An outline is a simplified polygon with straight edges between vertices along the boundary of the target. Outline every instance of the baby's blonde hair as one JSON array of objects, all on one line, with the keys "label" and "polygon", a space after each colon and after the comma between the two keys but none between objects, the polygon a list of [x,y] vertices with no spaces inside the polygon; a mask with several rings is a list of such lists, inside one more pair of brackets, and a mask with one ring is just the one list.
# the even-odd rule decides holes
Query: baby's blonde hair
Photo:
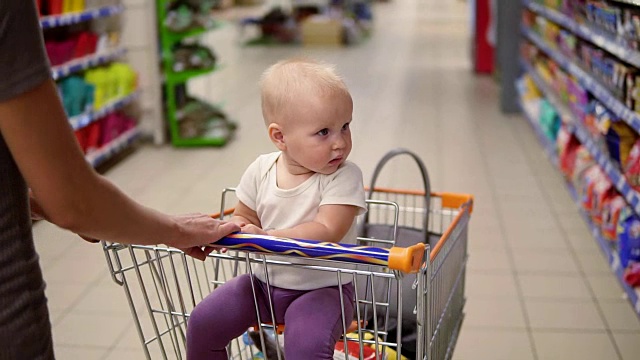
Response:
[{"label": "baby's blonde hair", "polygon": [[276,122],[279,114],[286,110],[287,106],[294,106],[293,101],[301,95],[305,96],[314,95],[318,96],[338,94],[350,96],[347,88],[341,76],[336,73],[335,66],[308,58],[294,58],[280,61],[268,68],[263,74],[260,81],[262,108],[263,115],[266,125]]}]

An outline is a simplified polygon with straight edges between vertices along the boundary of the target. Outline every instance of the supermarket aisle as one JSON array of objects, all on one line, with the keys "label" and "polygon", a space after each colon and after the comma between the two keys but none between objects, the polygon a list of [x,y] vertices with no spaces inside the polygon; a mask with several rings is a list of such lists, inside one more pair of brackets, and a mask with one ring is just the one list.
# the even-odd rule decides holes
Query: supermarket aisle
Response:
[{"label": "supermarket aisle", "polygon": [[[503,116],[498,110],[498,90],[492,79],[473,77],[468,59],[468,27],[466,2],[455,0],[406,0],[376,5],[376,34],[361,46],[345,49],[322,49],[239,47],[236,29],[230,25],[208,36],[225,66],[224,70],[193,85],[193,92],[213,101],[221,101],[241,126],[236,140],[223,149],[182,149],[143,147],[106,175],[142,203],[171,213],[218,210],[220,189],[235,184],[244,169],[260,152],[273,151],[261,123],[257,82],[260,72],[278,59],[303,53],[336,63],[350,86],[355,101],[353,131],[354,147],[351,159],[360,165],[368,180],[377,161],[387,150],[402,145],[420,154],[429,169],[434,190],[472,193],[477,197],[470,233],[470,260],[467,278],[467,314],[454,359],[518,360],[523,359],[637,359],[640,355],[640,323],[629,306],[564,187],[562,179],[551,166],[523,118]],[[140,346],[122,290],[110,280],[101,250],[47,224],[36,224],[35,235],[48,288],[57,355],[61,359],[143,359]],[[419,187],[419,180],[410,163],[398,162],[384,180],[397,187]]]}]

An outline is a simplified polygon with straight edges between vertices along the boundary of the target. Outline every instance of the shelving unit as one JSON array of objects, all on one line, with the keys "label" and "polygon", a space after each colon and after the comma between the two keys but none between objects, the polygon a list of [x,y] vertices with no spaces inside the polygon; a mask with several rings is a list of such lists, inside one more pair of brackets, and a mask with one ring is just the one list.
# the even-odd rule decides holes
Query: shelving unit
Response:
[{"label": "shelving unit", "polygon": [[[623,279],[623,269],[618,255],[612,248],[609,241],[603,238],[598,227],[592,221],[582,208],[575,189],[571,183],[564,182],[583,219],[587,224],[592,234],[606,258],[609,265],[622,287],[637,315],[640,316],[640,289],[636,290],[628,285]],[[582,127],[578,121],[574,118],[569,128],[589,151],[599,165],[609,177],[623,196],[637,212],[640,198],[637,193],[633,190],[608,157],[599,149],[587,131]],[[526,118],[532,127],[552,164],[558,168],[558,156],[556,146],[543,132],[534,116],[522,99],[523,95],[519,94],[521,108]],[[565,114],[569,114],[567,107],[563,105],[552,91],[530,66],[525,66],[527,73],[532,76],[537,86],[554,107],[561,106],[556,110]]]},{"label": "shelving unit", "polygon": [[[640,215],[640,194],[632,188],[617,164],[613,161],[599,143],[580,121],[580,114],[574,113],[570,107],[563,103],[553,89],[524,58],[521,63],[523,69],[531,77],[544,98],[557,110],[568,130],[580,141],[626,201],[636,213]],[[638,133],[640,133],[640,115],[628,107],[614,95],[612,91],[597,78],[579,64],[556,49],[556,45],[547,42],[534,32],[523,25],[521,31],[523,38],[528,40],[566,72],[577,80],[580,86],[588,92],[611,112],[620,118]],[[627,40],[615,34],[607,32],[592,25],[580,23],[560,12],[529,0],[523,0],[524,8],[560,26],[585,41],[591,43],[630,65],[640,68],[640,52],[630,47]],[[598,227],[582,209],[575,188],[567,181],[568,189],[590,229],[596,241],[606,257],[613,272],[619,280],[637,315],[640,316],[640,289],[633,289],[623,280],[623,269],[618,255],[611,242],[603,238]],[[524,103],[523,94],[520,94],[521,107],[553,165],[558,166],[558,156],[555,144],[543,133],[531,108],[532,104]],[[634,2],[624,1],[636,4],[640,1]]]},{"label": "shelving unit", "polygon": [[212,73],[220,69],[218,64],[211,68],[174,72],[172,67],[173,63],[173,48],[182,41],[200,36],[221,26],[219,22],[215,21],[208,27],[201,27],[180,32],[173,31],[166,26],[164,22],[168,13],[168,7],[172,0],[158,0],[157,13],[162,62],[162,67],[164,76],[165,110],[165,115],[168,122],[171,136],[171,141],[174,146],[222,146],[226,144],[228,140],[228,136],[218,137],[212,137],[205,135],[201,137],[186,138],[181,136],[179,111],[176,96],[176,88],[194,78]]},{"label": "shelving unit", "polygon": [[40,24],[42,29],[46,29],[63,26],[71,25],[100,18],[109,17],[120,13],[124,11],[124,6],[120,5],[115,5],[113,6],[107,6],[94,9],[89,9],[84,11],[57,15],[47,16],[40,18]]},{"label": "shelving unit", "polygon": [[550,88],[528,64],[525,68],[527,72],[534,80],[537,86],[542,92],[547,100],[554,106],[558,112],[566,116],[571,120],[568,124],[570,130],[580,141],[587,149],[597,163],[604,171],[617,189],[638,214],[640,211],[640,194],[631,187],[616,165],[614,165],[610,159],[598,146],[592,136],[579,121],[576,115],[571,112],[558,98],[556,94]]},{"label": "shelving unit", "polygon": [[115,155],[119,153],[131,145],[141,134],[140,129],[136,127],[125,132],[115,139],[99,149],[86,155],[86,160],[94,167],[96,167]]},{"label": "shelving unit", "polygon": [[75,73],[77,73],[87,69],[108,63],[118,59],[126,53],[126,49],[122,47],[117,48],[103,53],[96,54],[92,54],[82,58],[72,60],[64,64],[58,66],[52,67],[52,75],[54,80],[57,80]]},{"label": "shelving unit", "polygon": [[69,118],[69,122],[71,123],[73,129],[76,130],[85,127],[90,124],[111,113],[123,108],[137,99],[140,95],[139,91],[138,91],[119,99],[114,100],[97,110]]},{"label": "shelving unit", "polygon": [[[125,8],[121,3],[77,12],[41,17],[40,24],[43,30],[72,25],[117,15],[123,13]],[[53,79],[58,80],[77,73],[112,62],[124,56],[127,50],[123,45],[110,50],[88,55],[84,57],[75,59],[61,65],[55,66],[51,69]],[[126,96],[113,100],[99,109],[69,118],[69,122],[74,131],[81,129],[113,112],[122,109],[140,97],[140,91],[136,91]],[[95,167],[133,143],[140,135],[140,131],[137,127],[122,134],[117,138],[96,151],[85,155],[86,160]]]}]

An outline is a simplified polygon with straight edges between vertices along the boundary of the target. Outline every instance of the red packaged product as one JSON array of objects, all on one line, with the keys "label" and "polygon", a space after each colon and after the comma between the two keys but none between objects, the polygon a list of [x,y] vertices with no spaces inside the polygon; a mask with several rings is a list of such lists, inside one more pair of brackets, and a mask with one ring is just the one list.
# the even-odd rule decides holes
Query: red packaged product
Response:
[{"label": "red packaged product", "polygon": [[593,188],[593,193],[592,200],[593,202],[591,210],[591,215],[593,222],[597,225],[602,225],[603,206],[607,198],[611,198],[615,196],[618,192],[613,188],[613,184],[609,181],[607,177],[603,176],[595,184]]},{"label": "red packaged product", "polygon": [[101,139],[101,126],[100,121],[94,122],[90,124],[86,127],[87,136],[86,145],[86,154],[90,153],[99,149],[102,144],[100,143]]},{"label": "red packaged product", "polygon": [[636,190],[640,190],[640,140],[637,140],[632,147],[626,162],[625,167],[624,173],[627,179],[630,186]]},{"label": "red packaged product", "polygon": [[598,166],[594,166],[585,171],[583,186],[580,190],[580,196],[582,207],[590,214],[593,208],[594,187],[604,175],[601,170]]},{"label": "red packaged product", "polygon": [[604,238],[611,241],[616,241],[617,237],[617,226],[620,219],[620,215],[623,209],[627,206],[625,200],[620,194],[614,193],[615,194],[604,199],[602,206],[602,218],[601,231]]},{"label": "red packaged product", "polygon": [[560,168],[564,175],[570,178],[572,177],[576,159],[576,152],[580,145],[579,141],[571,134],[569,133],[566,135],[562,133],[562,127],[558,137],[558,148],[559,152]]}]

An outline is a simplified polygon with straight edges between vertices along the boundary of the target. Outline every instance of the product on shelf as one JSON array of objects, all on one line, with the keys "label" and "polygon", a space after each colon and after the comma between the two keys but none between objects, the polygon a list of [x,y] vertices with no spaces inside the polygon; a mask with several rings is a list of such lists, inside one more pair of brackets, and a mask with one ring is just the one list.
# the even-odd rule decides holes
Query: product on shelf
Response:
[{"label": "product on shelf", "polygon": [[634,144],[628,156],[626,165],[624,167],[624,174],[630,186],[636,190],[640,190],[640,140],[637,140]]},{"label": "product on shelf", "polygon": [[135,127],[136,123],[135,119],[120,111],[111,113],[100,119],[82,128],[75,131],[76,137],[81,148],[85,154],[90,154],[107,145],[127,131]]},{"label": "product on shelf", "polygon": [[137,89],[137,75],[133,69],[128,64],[116,62],[104,67],[95,68],[85,72],[85,81],[93,85],[95,89],[94,109],[98,109],[104,106],[111,101],[128,95]]},{"label": "product on shelf", "polygon": [[183,106],[179,110],[177,114],[178,118],[179,132],[182,138],[190,139],[207,137],[214,138],[230,138],[233,133],[236,129],[236,124],[228,120],[227,116],[222,110],[217,107],[199,100],[189,98]]},{"label": "product on shelf", "polygon": [[168,30],[179,33],[200,28],[210,28],[215,24],[210,14],[215,2],[210,0],[179,0],[171,3],[168,10],[164,23]]},{"label": "product on shelf", "polygon": [[557,133],[560,127],[561,123],[560,116],[552,105],[546,100],[541,100],[539,105],[540,109],[539,122],[543,132],[547,137],[553,141],[557,140],[556,139]]},{"label": "product on shelf", "polygon": [[621,265],[624,269],[635,263],[640,263],[640,217],[632,211],[625,209],[620,216],[620,221],[617,228],[618,242],[618,252],[620,259]]},{"label": "product on shelf", "polygon": [[623,122],[620,121],[616,123],[612,123],[605,135],[606,142],[610,158],[621,167],[626,164],[629,153],[638,136],[630,127]]},{"label": "product on shelf", "polygon": [[68,116],[73,117],[89,111],[94,107],[95,86],[86,82],[81,76],[72,76],[64,79],[58,83],[58,87],[61,94],[63,105]]},{"label": "product on shelf", "polygon": [[186,44],[178,43],[173,51],[173,57],[172,70],[177,73],[189,70],[209,69],[214,67],[216,63],[216,57],[212,50],[204,46],[197,44]]},{"label": "product on shelf", "polygon": [[627,205],[623,197],[619,193],[615,192],[610,196],[604,199],[602,206],[601,223],[601,232],[604,238],[610,241],[614,241],[617,240],[617,226],[620,219],[620,215]]},{"label": "product on shelf", "polygon": [[633,263],[630,265],[625,270],[624,275],[624,279],[627,284],[633,287],[640,287],[640,263]]},{"label": "product on shelf", "polygon": [[[576,151],[576,156],[572,172],[572,176],[569,178],[575,189],[579,192],[584,188],[583,180],[584,180],[586,171],[590,168],[596,165],[595,161],[588,150],[584,146],[580,145]],[[579,197],[582,194],[578,193]]]},{"label": "product on shelf", "polygon": [[559,161],[560,169],[567,178],[571,178],[572,176],[575,164],[577,151],[581,145],[578,140],[566,127],[562,126],[559,131],[557,137],[557,141]]}]

